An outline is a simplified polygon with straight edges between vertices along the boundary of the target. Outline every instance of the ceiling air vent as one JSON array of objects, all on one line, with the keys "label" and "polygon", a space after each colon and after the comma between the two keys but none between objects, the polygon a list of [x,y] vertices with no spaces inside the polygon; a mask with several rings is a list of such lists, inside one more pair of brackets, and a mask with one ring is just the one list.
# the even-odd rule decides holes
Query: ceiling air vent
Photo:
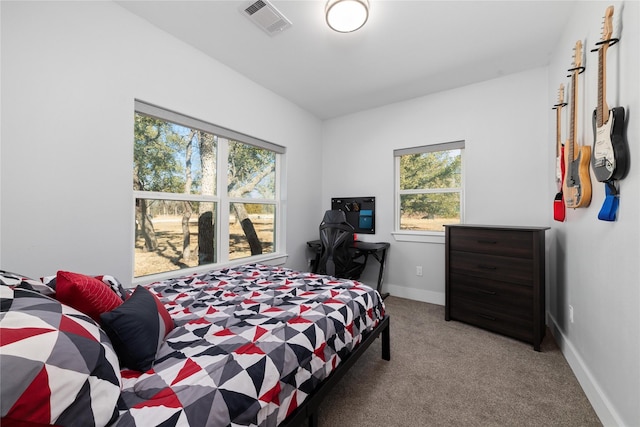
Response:
[{"label": "ceiling air vent", "polygon": [[280,33],[292,25],[290,21],[283,15],[267,0],[257,0],[249,6],[244,9],[244,12],[248,18],[252,20],[255,24],[268,34],[273,35]]}]

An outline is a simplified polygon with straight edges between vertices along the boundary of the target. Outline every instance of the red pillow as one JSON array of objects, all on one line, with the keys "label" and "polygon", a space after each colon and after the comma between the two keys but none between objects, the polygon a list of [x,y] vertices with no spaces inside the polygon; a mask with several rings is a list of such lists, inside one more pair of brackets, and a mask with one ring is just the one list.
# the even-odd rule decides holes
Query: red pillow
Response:
[{"label": "red pillow", "polygon": [[122,304],[122,299],[117,296],[109,286],[100,280],[93,277],[77,273],[62,271],[58,271],[56,278],[56,299],[61,302],[74,308],[89,316],[97,322],[100,322],[100,314],[110,311]]}]

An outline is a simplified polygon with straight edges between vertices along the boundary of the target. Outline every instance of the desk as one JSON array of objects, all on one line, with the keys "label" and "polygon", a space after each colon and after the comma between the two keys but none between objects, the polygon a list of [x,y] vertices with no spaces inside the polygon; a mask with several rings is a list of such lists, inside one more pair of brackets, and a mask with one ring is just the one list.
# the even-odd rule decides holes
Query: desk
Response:
[{"label": "desk", "polygon": [[[387,242],[376,242],[354,241],[353,248],[367,255],[370,255],[377,260],[379,264],[379,268],[377,284],[377,290],[381,295],[384,300],[389,294],[389,293],[382,294],[382,288],[383,276],[387,251],[391,244]],[[314,261],[313,270],[314,274],[316,272],[320,257],[321,248],[321,244],[320,240],[307,241],[307,246],[316,251],[316,257]]]}]

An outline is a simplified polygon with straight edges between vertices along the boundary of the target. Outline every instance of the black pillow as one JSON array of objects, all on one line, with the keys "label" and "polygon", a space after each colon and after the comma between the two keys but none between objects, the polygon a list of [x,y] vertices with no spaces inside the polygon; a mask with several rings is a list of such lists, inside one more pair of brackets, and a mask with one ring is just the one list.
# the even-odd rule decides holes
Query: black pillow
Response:
[{"label": "black pillow", "polygon": [[121,365],[134,370],[145,372],[152,367],[157,352],[167,335],[174,327],[174,323],[166,309],[156,296],[142,286],[137,286],[132,295],[124,302],[112,311],[100,314],[101,325],[109,337],[120,360]]}]

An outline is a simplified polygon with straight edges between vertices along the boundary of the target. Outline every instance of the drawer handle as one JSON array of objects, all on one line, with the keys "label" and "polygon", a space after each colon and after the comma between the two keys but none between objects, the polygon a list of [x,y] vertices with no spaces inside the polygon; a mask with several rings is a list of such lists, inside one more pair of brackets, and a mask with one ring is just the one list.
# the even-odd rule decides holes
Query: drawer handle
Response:
[{"label": "drawer handle", "polygon": [[498,268],[494,266],[480,264],[479,266],[478,264],[478,268],[486,270],[495,270]]},{"label": "drawer handle", "polygon": [[495,321],[496,319],[496,318],[491,316],[482,314],[478,314],[479,316],[488,320]]},{"label": "drawer handle", "polygon": [[494,291],[490,291],[479,289],[478,288],[478,292],[483,294],[490,295],[496,295],[496,292]]},{"label": "drawer handle", "polygon": [[495,244],[498,242],[495,240],[488,240],[480,239],[479,238],[478,243],[483,244]]}]

